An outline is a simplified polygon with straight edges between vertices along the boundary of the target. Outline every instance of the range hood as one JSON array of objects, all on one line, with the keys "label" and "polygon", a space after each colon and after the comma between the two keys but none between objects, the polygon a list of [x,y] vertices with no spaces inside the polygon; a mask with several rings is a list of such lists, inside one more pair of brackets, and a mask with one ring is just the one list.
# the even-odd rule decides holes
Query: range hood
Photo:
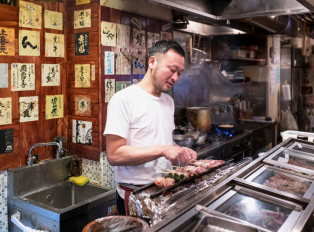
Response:
[{"label": "range hood", "polygon": [[221,20],[238,19],[252,17],[260,17],[282,15],[309,13],[310,11],[314,11],[314,0],[192,0],[147,0],[153,3],[158,3],[166,7],[169,7],[175,10],[183,12],[205,18],[209,18],[215,20]]}]

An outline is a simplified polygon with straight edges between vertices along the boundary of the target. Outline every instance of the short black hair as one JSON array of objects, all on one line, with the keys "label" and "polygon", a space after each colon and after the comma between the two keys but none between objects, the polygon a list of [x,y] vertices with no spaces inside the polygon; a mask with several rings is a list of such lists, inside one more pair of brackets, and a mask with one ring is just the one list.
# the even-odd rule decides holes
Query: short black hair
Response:
[{"label": "short black hair", "polygon": [[164,54],[168,52],[170,50],[172,50],[183,57],[185,57],[185,52],[181,45],[177,42],[173,40],[159,40],[161,41],[157,41],[150,49],[149,51],[148,60],[152,55],[153,57],[156,53],[160,53]]}]

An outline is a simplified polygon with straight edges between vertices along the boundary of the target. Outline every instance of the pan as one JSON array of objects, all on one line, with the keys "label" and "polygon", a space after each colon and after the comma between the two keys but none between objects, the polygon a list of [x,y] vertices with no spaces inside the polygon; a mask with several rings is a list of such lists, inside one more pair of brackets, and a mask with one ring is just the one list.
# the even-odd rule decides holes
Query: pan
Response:
[{"label": "pan", "polygon": [[235,126],[231,124],[221,124],[223,125],[218,125],[217,127],[219,131],[226,132],[227,132],[231,133],[235,128]]}]

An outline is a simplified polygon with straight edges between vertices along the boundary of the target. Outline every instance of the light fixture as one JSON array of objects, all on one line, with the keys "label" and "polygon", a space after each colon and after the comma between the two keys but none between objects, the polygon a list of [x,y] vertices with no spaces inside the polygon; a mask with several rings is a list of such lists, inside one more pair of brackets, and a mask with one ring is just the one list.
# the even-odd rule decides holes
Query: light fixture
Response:
[{"label": "light fixture", "polygon": [[271,18],[275,18],[275,16],[270,16]]}]

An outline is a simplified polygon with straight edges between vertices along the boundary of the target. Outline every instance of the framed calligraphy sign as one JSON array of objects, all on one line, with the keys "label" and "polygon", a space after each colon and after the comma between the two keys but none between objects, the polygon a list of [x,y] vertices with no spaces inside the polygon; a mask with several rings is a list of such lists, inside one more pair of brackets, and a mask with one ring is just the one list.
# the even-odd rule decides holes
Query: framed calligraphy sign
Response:
[{"label": "framed calligraphy sign", "polygon": [[9,153],[13,152],[14,150],[14,129],[12,128],[4,130],[0,130],[0,142],[1,140],[0,147],[0,154]]},{"label": "framed calligraphy sign", "polygon": [[20,97],[19,99],[20,107],[19,111],[20,115],[20,122],[38,121],[38,96],[33,96],[31,97]]},{"label": "framed calligraphy sign", "polygon": [[89,95],[75,95],[75,115],[84,116],[90,116],[91,114],[91,96]]},{"label": "framed calligraphy sign", "polygon": [[129,48],[130,44],[129,45],[130,37],[130,26],[123,25],[121,24],[117,24],[117,47],[124,48]]},{"label": "framed calligraphy sign", "polygon": [[63,95],[46,95],[46,119],[52,119],[59,118],[63,118],[64,110],[63,99]]},{"label": "framed calligraphy sign", "polygon": [[145,30],[140,30],[133,28],[133,46],[131,47],[138,49],[145,49]]},{"label": "framed calligraphy sign", "polygon": [[90,86],[90,64],[75,64],[75,87],[78,88],[89,88]]},{"label": "framed calligraphy sign", "polygon": [[12,124],[12,98],[10,97],[8,98],[0,98],[0,125]]},{"label": "framed calligraphy sign", "polygon": [[0,63],[0,88],[8,88],[8,64],[6,63]]},{"label": "framed calligraphy sign", "polygon": [[105,75],[113,75],[115,74],[114,69],[114,52],[109,52],[105,51]]},{"label": "framed calligraphy sign", "polygon": [[86,9],[84,10],[74,11],[74,29],[84,28],[91,27],[91,9]]},{"label": "framed calligraphy sign", "polygon": [[6,28],[0,27],[0,56],[15,56],[15,29],[10,28]]},{"label": "framed calligraphy sign", "polygon": [[42,64],[42,84],[40,85],[45,86],[60,86],[60,65],[58,64]]},{"label": "framed calligraphy sign", "polygon": [[145,74],[145,54],[143,54],[133,53],[133,62],[132,60],[133,66],[133,74]]},{"label": "framed calligraphy sign", "polygon": [[45,10],[45,28],[47,28],[59,30],[63,30],[63,14],[59,12],[53,11]]},{"label": "framed calligraphy sign", "polygon": [[121,75],[130,75],[131,73],[131,54],[129,53],[123,52],[119,52],[121,53],[117,53],[116,64],[116,74]]},{"label": "framed calligraphy sign", "polygon": [[12,63],[11,66],[11,91],[22,91],[35,90],[35,64],[19,63]]},{"label": "framed calligraphy sign", "polygon": [[42,6],[32,3],[23,1],[19,1],[19,27],[25,27],[30,28],[41,29],[42,15]]},{"label": "framed calligraphy sign", "polygon": [[40,33],[39,31],[21,30],[19,32],[19,55],[22,56],[40,56]]},{"label": "framed calligraphy sign", "polygon": [[115,79],[105,79],[105,103],[108,103],[115,93]]},{"label": "framed calligraphy sign", "polygon": [[75,34],[75,55],[89,55],[89,33],[78,33],[80,34]]},{"label": "framed calligraphy sign", "polygon": [[101,44],[104,46],[116,46],[116,25],[115,23],[105,22],[101,22]]},{"label": "framed calligraphy sign", "polygon": [[64,57],[64,36],[63,34],[45,33],[45,56],[48,57]]},{"label": "framed calligraphy sign", "polygon": [[83,144],[83,145],[92,146],[92,122],[77,120],[74,119],[73,121],[72,130],[72,143]]},{"label": "framed calligraphy sign", "polygon": [[150,48],[158,41],[160,40],[160,35],[157,33],[155,33],[147,32],[147,47]]}]

